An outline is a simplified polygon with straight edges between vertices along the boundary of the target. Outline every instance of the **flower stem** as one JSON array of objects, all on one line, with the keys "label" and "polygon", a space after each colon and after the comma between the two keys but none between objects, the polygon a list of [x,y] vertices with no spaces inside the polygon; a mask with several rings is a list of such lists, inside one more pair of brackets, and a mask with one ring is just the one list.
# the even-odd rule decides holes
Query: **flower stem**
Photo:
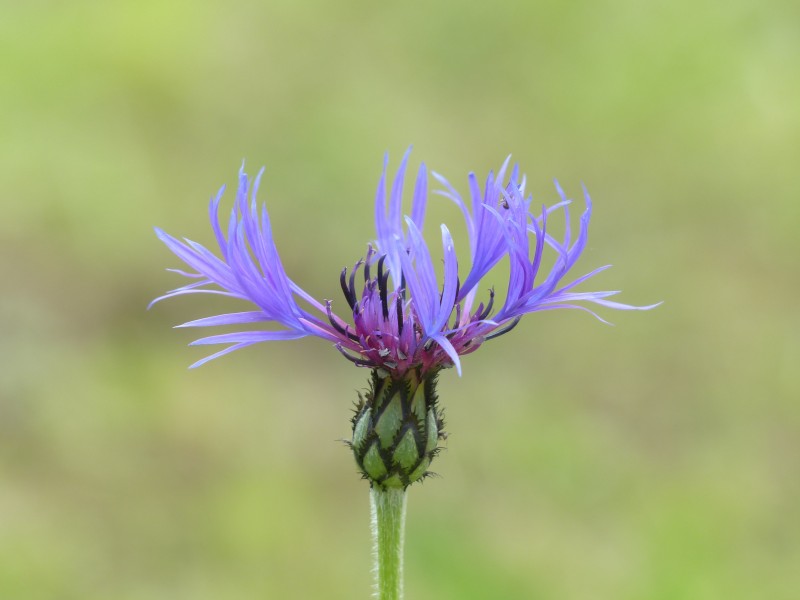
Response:
[{"label": "flower stem", "polygon": [[373,552],[375,580],[375,597],[379,600],[403,600],[403,549],[405,528],[406,498],[405,490],[401,488],[389,488],[383,489],[373,486],[370,491],[371,517],[371,526],[373,541]]}]

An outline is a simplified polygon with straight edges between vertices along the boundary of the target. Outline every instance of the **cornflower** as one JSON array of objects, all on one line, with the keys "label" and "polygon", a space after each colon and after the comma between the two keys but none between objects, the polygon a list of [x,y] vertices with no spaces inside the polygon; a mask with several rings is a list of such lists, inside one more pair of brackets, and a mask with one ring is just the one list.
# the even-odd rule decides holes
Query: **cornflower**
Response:
[{"label": "cornflower", "polygon": [[[562,279],[577,261],[586,244],[592,205],[584,187],[585,206],[576,240],[571,241],[570,202],[557,182],[555,186],[562,201],[535,214],[530,211],[531,197],[525,195],[525,180],[516,164],[504,184],[509,158],[495,175],[490,173],[482,190],[474,173],[469,175],[471,207],[442,175],[432,174],[445,188],[438,193],[452,200],[462,211],[470,243],[471,267],[463,283],[459,279],[458,262],[450,230],[441,224],[444,270],[442,285],[438,283],[430,251],[422,234],[428,197],[427,167],[421,164],[414,190],[411,216],[402,217],[402,197],[408,158],[407,152],[395,177],[386,207],[387,156],[378,186],[375,205],[376,241],[368,246],[366,257],[340,273],[339,282],[348,307],[343,317],[334,312],[331,300],[318,301],[287,276],[275,246],[269,214],[263,204],[259,213],[256,198],[264,169],[251,185],[247,173],[240,169],[238,189],[225,234],[217,213],[226,186],[210,201],[209,215],[221,256],[190,240],[180,241],[156,227],[157,236],[194,271],[171,270],[198,281],[171,291],[150,303],[185,294],[212,293],[253,302],[257,310],[225,314],[182,323],[177,328],[272,323],[283,327],[277,330],[248,331],[203,337],[190,345],[231,344],[226,348],[190,365],[194,368],[223,355],[260,342],[316,336],[332,342],[342,354],[357,365],[377,369],[396,380],[415,368],[423,375],[454,365],[461,375],[460,356],[471,353],[488,341],[511,330],[526,313],[563,308],[585,310],[604,322],[594,311],[577,303],[586,302],[621,310],[647,310],[657,305],[639,307],[607,300],[619,291],[575,292],[571,289],[609,267],[604,266],[559,287]],[[510,262],[510,275],[504,305],[495,310],[495,291],[491,288],[485,301],[475,305],[481,280],[506,255]],[[566,224],[563,240],[557,241],[547,230],[547,215],[562,208]],[[555,262],[544,277],[539,273],[543,254],[548,246],[556,252]]]},{"label": "cornflower", "polygon": [[[446,225],[440,225],[444,275],[439,279],[423,232],[428,198],[428,172],[424,163],[417,172],[410,215],[404,215],[403,195],[410,149],[387,190],[388,155],[385,159],[375,198],[376,236],[362,259],[340,272],[339,283],[346,305],[335,311],[332,300],[317,301],[286,274],[276,247],[268,211],[256,202],[263,168],[252,183],[241,168],[236,198],[226,226],[218,219],[224,185],[210,202],[209,215],[219,254],[192,240],[178,240],[156,227],[157,235],[192,271],[172,270],[196,281],[171,291],[152,302],[187,294],[210,293],[246,300],[256,309],[192,320],[177,327],[235,326],[268,323],[273,328],[220,334],[194,340],[191,345],[229,345],[191,365],[197,367],[213,359],[257,343],[315,336],[328,341],[353,364],[371,369],[369,388],[357,404],[351,446],[362,476],[370,482],[377,558],[377,588],[381,598],[401,598],[402,524],[405,512],[405,488],[429,474],[427,470],[445,436],[435,388],[439,371],[452,366],[461,374],[461,356],[474,352],[486,342],[510,331],[528,313],[558,309],[580,309],[606,322],[586,304],[621,310],[648,310],[658,305],[638,307],[610,300],[618,291],[577,292],[573,289],[607,268],[608,264],[562,284],[586,245],[593,204],[584,186],[584,207],[574,239],[569,207],[571,202],[556,181],[559,203],[534,211],[517,164],[509,170],[510,157],[481,184],[473,173],[468,176],[469,202],[440,174],[432,174],[443,188],[436,192],[452,201],[462,212],[469,240],[471,265],[462,281],[452,236]],[[494,288],[484,292],[480,284],[500,261],[507,258],[510,266],[506,292],[501,306],[496,306]],[[550,233],[547,217],[560,209],[566,225],[560,241]],[[543,257],[548,248],[554,255],[549,268],[543,268]]]}]

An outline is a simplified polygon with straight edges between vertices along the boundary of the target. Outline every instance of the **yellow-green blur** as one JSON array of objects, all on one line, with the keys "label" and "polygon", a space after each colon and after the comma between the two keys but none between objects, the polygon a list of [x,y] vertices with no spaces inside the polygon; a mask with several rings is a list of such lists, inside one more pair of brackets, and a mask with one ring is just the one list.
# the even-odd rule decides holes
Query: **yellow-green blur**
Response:
[{"label": "yellow-green blur", "polygon": [[[249,2],[0,0],[0,598],[13,600],[215,600],[367,598],[371,582],[368,490],[342,440],[350,437],[351,405],[369,378],[320,339],[262,344],[188,371],[210,349],[185,347],[199,333],[170,327],[194,318],[248,309],[223,297],[186,297],[144,308],[151,299],[186,282],[163,268],[180,266],[151,228],[211,244],[206,202],[223,182],[233,189],[242,158],[251,173],[267,165],[260,196],[267,201],[284,267],[310,294],[342,304],[337,275],[363,255],[373,232],[372,201],[386,149],[395,165],[413,142],[412,165],[424,160],[466,194],[468,169],[482,177],[511,153],[526,173],[536,205],[557,202],[552,177],[579,200],[584,181],[595,202],[590,241],[575,275],[612,262],[586,289],[622,289],[621,302],[664,305],[647,313],[602,312],[615,328],[574,310],[539,313],[463,360],[464,376],[442,372],[438,389],[450,436],[432,468],[442,476],[410,488],[405,555],[406,596],[411,600],[790,600],[800,588],[800,280],[800,176],[800,11],[791,1],[561,2]],[[467,256],[458,210],[443,198],[431,198],[428,232],[448,221],[460,256]]]}]

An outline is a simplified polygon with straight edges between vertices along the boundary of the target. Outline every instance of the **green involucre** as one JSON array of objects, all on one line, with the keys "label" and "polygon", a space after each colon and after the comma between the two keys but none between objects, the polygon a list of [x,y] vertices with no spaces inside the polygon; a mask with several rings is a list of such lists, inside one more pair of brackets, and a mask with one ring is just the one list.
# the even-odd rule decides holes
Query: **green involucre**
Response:
[{"label": "green involucre", "polygon": [[417,370],[408,371],[401,380],[372,370],[370,386],[365,395],[361,396],[353,421],[352,448],[361,474],[378,488],[404,488],[425,476],[431,461],[437,452],[438,440],[444,437],[442,420],[437,407],[436,385],[437,373],[422,374]]}]

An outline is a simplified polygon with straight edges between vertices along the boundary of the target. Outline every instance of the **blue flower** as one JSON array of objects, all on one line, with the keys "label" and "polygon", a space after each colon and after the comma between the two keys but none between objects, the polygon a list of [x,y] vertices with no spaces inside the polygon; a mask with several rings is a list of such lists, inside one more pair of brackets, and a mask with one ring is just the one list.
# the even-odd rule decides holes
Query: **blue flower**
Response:
[{"label": "blue flower", "polygon": [[[471,266],[462,282],[459,276],[459,264],[450,230],[442,224],[443,280],[438,279],[429,247],[423,236],[428,190],[428,172],[422,163],[416,178],[410,216],[404,216],[402,200],[409,154],[407,151],[388,191],[386,157],[375,201],[376,240],[368,246],[366,257],[340,273],[340,285],[347,305],[335,311],[332,301],[318,301],[287,276],[275,246],[268,211],[255,200],[264,169],[252,183],[241,169],[235,203],[225,228],[219,219],[219,206],[225,187],[210,201],[209,214],[220,255],[191,240],[180,241],[156,227],[156,235],[192,270],[175,272],[195,280],[152,301],[186,294],[211,293],[242,299],[255,305],[254,310],[218,315],[184,323],[178,327],[232,326],[271,323],[274,328],[216,335],[195,340],[192,345],[229,344],[223,349],[193,364],[192,368],[235,350],[261,342],[315,336],[328,340],[346,357],[357,365],[380,370],[398,380],[413,368],[424,375],[454,365],[460,374],[460,356],[473,352],[485,342],[511,330],[526,313],[563,308],[585,310],[602,321],[585,303],[623,310],[646,310],[658,305],[637,307],[608,300],[616,291],[576,292],[572,289],[603,270],[604,266],[565,284],[561,283],[586,246],[592,203],[584,187],[585,208],[573,241],[568,199],[556,183],[561,202],[532,213],[530,196],[525,195],[525,181],[516,164],[508,174],[509,159],[481,185],[474,174],[469,174],[469,205],[446,179],[434,172],[433,176],[444,188],[436,192],[452,200],[463,214],[469,238]],[[496,308],[493,288],[484,297],[480,284],[498,262],[507,257],[511,266],[504,304]],[[562,209],[567,226],[559,242],[547,229],[548,214]],[[542,257],[549,248],[555,257],[550,269],[542,269]]]}]

